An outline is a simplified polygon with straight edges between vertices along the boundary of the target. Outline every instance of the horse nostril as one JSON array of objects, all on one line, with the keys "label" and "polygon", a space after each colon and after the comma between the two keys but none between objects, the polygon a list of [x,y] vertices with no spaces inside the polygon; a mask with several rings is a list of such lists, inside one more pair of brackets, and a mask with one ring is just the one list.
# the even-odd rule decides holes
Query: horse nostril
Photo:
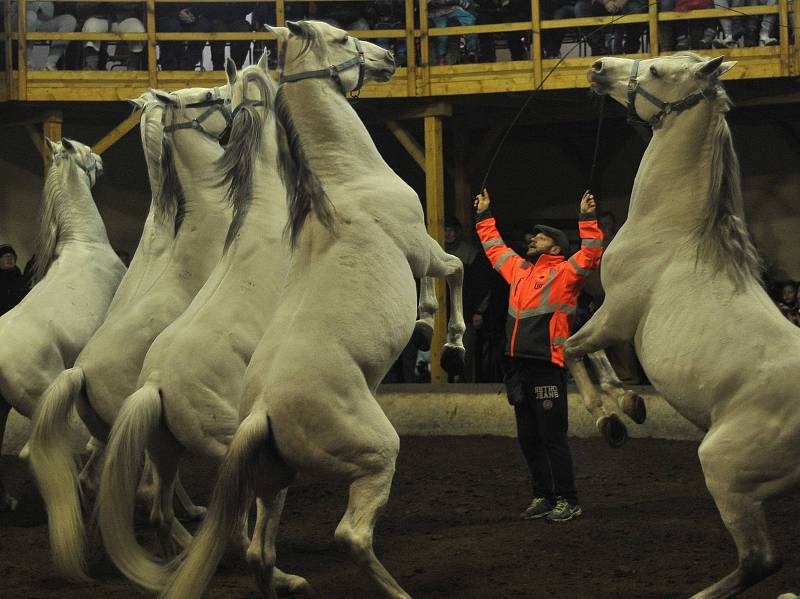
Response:
[{"label": "horse nostril", "polygon": [[591,69],[596,73],[602,73],[603,69],[603,61],[601,60],[597,60],[592,64]]}]

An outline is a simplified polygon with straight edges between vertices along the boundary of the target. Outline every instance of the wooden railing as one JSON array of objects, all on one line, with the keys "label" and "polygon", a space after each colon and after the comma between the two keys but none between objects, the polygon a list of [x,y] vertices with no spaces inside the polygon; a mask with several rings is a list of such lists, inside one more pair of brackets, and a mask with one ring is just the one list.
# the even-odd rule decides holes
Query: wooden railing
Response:
[{"label": "wooden railing", "polygon": [[[780,0],[776,6],[740,7],[734,12],[724,8],[687,12],[658,12],[656,1],[650,1],[648,13],[621,16],[542,20],[538,0],[531,0],[531,21],[439,28],[429,27],[426,2],[405,0],[405,29],[351,31],[352,35],[365,39],[405,39],[408,62],[389,84],[368,85],[362,94],[366,97],[416,97],[532,90],[541,86],[547,89],[586,87],[585,70],[593,58],[570,55],[551,73],[558,61],[542,57],[541,31],[555,29],[595,28],[607,24],[621,25],[639,23],[647,25],[649,48],[637,57],[659,56],[658,30],[661,23],[679,20],[778,14],[779,42],[777,46],[725,49],[724,54],[740,63],[728,76],[734,78],[788,77],[800,75],[800,0],[794,1],[794,44],[790,43],[790,0]],[[222,76],[220,72],[158,71],[156,48],[160,41],[258,41],[275,39],[268,31],[171,33],[156,31],[156,4],[183,3],[221,3],[215,0],[82,0],[97,3],[144,4],[146,33],[50,33],[26,31],[26,0],[18,0],[16,32],[10,22],[10,0],[3,0],[5,17],[4,46],[5,71],[1,73],[0,100],[83,100],[88,101],[119,100],[135,96],[151,86],[172,89],[188,86],[218,84]],[[147,71],[28,71],[26,67],[27,42],[56,40],[123,42],[145,42],[147,49]],[[510,32],[531,33],[530,59],[522,61],[460,64],[436,66],[429,64],[431,37]],[[275,4],[277,25],[285,24],[287,0],[271,0]],[[12,42],[16,42],[17,69],[12,69]],[[261,0],[228,0],[226,4],[265,2]],[[699,51],[699,53],[719,55],[719,50]],[[57,2],[71,2],[75,0],[53,0]]]}]

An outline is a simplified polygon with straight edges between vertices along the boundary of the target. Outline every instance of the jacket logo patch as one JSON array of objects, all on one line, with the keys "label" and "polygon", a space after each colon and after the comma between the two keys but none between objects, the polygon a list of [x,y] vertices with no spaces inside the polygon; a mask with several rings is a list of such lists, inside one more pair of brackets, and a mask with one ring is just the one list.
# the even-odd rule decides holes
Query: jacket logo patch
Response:
[{"label": "jacket logo patch", "polygon": [[555,399],[559,398],[558,387],[554,385],[549,385],[547,386],[535,386],[534,389],[535,398],[543,400]]},{"label": "jacket logo patch", "polygon": [[553,401],[548,399],[549,400],[544,400],[542,404],[544,410],[548,410],[552,409],[553,405]]}]

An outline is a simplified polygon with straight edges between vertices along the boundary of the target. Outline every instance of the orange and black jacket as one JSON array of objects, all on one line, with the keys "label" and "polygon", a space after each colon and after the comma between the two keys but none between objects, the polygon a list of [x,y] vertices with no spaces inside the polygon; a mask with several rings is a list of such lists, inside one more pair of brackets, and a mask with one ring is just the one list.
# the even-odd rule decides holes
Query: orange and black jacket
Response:
[{"label": "orange and black jacket", "polygon": [[599,266],[603,249],[603,235],[597,224],[595,213],[580,214],[579,223],[581,249],[569,258],[545,254],[540,256],[534,264],[516,254],[502,239],[491,214],[487,210],[476,216],[476,229],[487,257],[495,270],[510,284],[510,291],[506,332],[506,354],[510,356],[545,360],[564,367],[563,343],[570,335],[579,293],[585,278]]}]

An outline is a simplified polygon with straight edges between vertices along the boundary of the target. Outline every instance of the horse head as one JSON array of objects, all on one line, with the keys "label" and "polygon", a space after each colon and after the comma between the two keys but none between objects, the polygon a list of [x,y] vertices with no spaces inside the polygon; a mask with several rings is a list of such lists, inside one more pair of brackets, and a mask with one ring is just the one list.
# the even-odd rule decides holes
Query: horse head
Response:
[{"label": "horse head", "polygon": [[213,88],[190,88],[172,92],[166,92],[154,89],[149,91],[155,101],[164,107],[164,133],[169,134],[181,129],[194,129],[213,140],[224,143],[226,137],[229,132],[231,119],[229,89],[227,85]]},{"label": "horse head", "polygon": [[392,77],[396,68],[393,53],[375,44],[351,36],[345,31],[323,22],[315,21],[286,21],[286,27],[268,27],[278,38],[279,64],[283,66],[282,83],[296,81],[309,78],[330,78],[338,87],[342,94],[358,91],[366,81],[386,82]]},{"label": "horse head", "polygon": [[705,99],[714,99],[723,91],[719,81],[720,77],[735,65],[736,61],[724,62],[724,56],[708,59],[692,53],[686,52],[666,57],[641,60],[613,57],[601,58],[593,63],[587,73],[587,78],[593,91],[601,96],[607,94],[627,108],[629,121],[652,126],[657,129],[671,113],[677,114],[698,104]]},{"label": "horse head", "polygon": [[89,188],[93,187],[97,180],[103,173],[103,165],[102,158],[98,155],[92,152],[91,148],[77,141],[66,138],[62,138],[61,142],[54,142],[45,136],[45,142],[49,160],[54,166],[64,161],[73,164],[87,175],[89,182]]}]

